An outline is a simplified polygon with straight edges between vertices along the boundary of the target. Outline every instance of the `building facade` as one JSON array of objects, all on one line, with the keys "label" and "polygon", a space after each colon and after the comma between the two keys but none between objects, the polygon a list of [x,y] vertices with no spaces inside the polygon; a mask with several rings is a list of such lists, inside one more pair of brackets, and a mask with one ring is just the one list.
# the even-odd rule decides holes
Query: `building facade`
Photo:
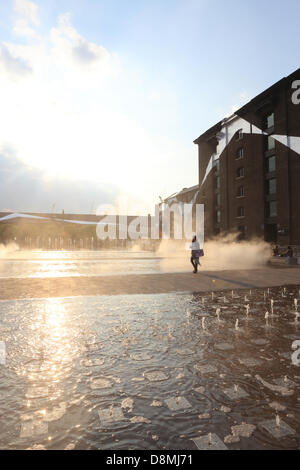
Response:
[{"label": "building facade", "polygon": [[257,237],[283,245],[300,245],[300,68],[297,71],[277,83],[256,97],[228,118],[221,121],[201,135],[194,142],[198,147],[199,173],[199,192],[196,202],[205,204],[205,235],[207,239],[222,233],[239,232],[241,239],[249,239]]}]

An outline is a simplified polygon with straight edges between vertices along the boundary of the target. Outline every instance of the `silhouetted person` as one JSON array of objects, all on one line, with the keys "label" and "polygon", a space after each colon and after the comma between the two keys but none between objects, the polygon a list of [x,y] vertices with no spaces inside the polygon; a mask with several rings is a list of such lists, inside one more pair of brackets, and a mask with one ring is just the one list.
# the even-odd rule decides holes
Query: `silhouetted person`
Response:
[{"label": "silhouetted person", "polygon": [[192,251],[191,252],[191,262],[194,268],[194,273],[197,273],[198,269],[198,265],[200,265],[200,260],[199,262],[200,254],[200,246],[196,236],[194,236],[192,240],[192,244],[190,247]]},{"label": "silhouetted person", "polygon": [[273,247],[273,256],[279,256],[279,249],[278,245],[275,245],[274,249]]}]

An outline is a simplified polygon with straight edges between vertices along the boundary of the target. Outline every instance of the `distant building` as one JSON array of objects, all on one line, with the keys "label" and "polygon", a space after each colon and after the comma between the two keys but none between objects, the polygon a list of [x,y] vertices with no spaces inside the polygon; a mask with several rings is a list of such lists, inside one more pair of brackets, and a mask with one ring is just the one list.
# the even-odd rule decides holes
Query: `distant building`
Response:
[{"label": "distant building", "polygon": [[166,198],[163,202],[168,205],[170,205],[175,202],[188,203],[194,203],[196,202],[198,198],[200,193],[199,189],[199,185],[198,185],[191,187],[182,189],[181,191],[170,196]]},{"label": "distant building", "polygon": [[[297,71],[277,83],[256,97],[228,118],[221,121],[202,134],[194,142],[198,147],[199,173],[199,182],[197,202],[205,204],[205,238],[222,233],[238,231],[241,238],[261,237],[270,242],[276,242],[282,245],[300,245],[300,68]],[[183,197],[185,192],[181,191],[176,197]]]}]

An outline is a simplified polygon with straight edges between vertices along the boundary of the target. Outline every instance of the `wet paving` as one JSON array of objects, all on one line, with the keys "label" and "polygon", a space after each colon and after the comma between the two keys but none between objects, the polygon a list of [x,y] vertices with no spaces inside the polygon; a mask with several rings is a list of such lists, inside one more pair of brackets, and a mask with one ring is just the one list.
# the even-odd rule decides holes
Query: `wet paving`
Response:
[{"label": "wet paving", "polygon": [[298,449],[300,445],[300,314],[299,288],[295,286],[211,293],[88,297],[28,300],[0,302],[0,447],[12,449],[174,449],[178,450],[205,449]]}]

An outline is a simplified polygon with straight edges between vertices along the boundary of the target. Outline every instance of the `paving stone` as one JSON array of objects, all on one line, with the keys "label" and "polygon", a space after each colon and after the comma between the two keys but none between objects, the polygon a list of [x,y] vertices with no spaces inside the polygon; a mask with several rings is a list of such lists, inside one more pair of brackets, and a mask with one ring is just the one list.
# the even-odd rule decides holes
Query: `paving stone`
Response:
[{"label": "paving stone", "polygon": [[192,439],[192,440],[195,444],[199,450],[227,450],[227,448],[223,442],[219,437],[219,436],[215,434],[211,434],[211,442],[209,436],[209,435],[202,436],[198,438]]},{"label": "paving stone", "polygon": [[194,391],[200,394],[204,394],[205,392],[205,387],[201,386],[197,386],[193,388]]},{"label": "paving stone", "polygon": [[283,378],[278,378],[272,381],[277,385],[284,386],[282,387],[292,388],[296,386],[297,384],[293,381],[288,378],[286,380]]},{"label": "paving stone", "polygon": [[219,350],[226,351],[233,350],[234,348],[231,344],[227,343],[220,343],[215,345],[215,348]]},{"label": "paving stone", "polygon": [[109,407],[111,408],[107,408],[98,410],[99,417],[102,425],[104,426],[108,426],[114,424],[114,423],[126,420],[126,418],[125,418],[121,407]]},{"label": "paving stone", "polygon": [[260,345],[265,345],[269,343],[269,341],[265,339],[261,338],[256,338],[258,339],[255,339],[251,341],[253,344]]},{"label": "paving stone", "polygon": [[48,432],[48,423],[43,421],[44,420],[40,420],[36,421],[26,421],[21,424],[21,428],[20,437],[23,438],[35,437],[47,434]]},{"label": "paving stone", "polygon": [[100,377],[102,378],[96,378],[92,379],[90,385],[91,389],[95,390],[109,388],[113,386],[114,384],[113,380],[110,379],[105,377]]},{"label": "paving stone", "polygon": [[281,420],[280,421],[280,427],[277,427],[275,418],[271,420],[269,420],[259,423],[259,425],[270,433],[273,437],[278,438],[279,438],[295,434],[296,433],[294,429],[289,426],[288,424]]},{"label": "paving stone", "polygon": [[149,372],[145,372],[144,375],[150,382],[163,381],[168,379],[168,376],[161,371],[153,371]]},{"label": "paving stone", "polygon": [[215,366],[209,365],[195,365],[195,369],[199,371],[202,374],[216,373],[217,372],[217,368]]},{"label": "paving stone", "polygon": [[173,397],[166,400],[165,401],[165,402],[170,410],[174,411],[178,411],[186,409],[191,408],[191,405],[185,397]]},{"label": "paving stone", "polygon": [[134,353],[129,356],[136,361],[146,361],[152,359],[152,356],[150,354],[146,353]]},{"label": "paving stone", "polygon": [[195,351],[191,349],[187,348],[183,348],[181,349],[177,349],[176,351],[179,355],[183,356],[187,356],[195,354]]},{"label": "paving stone", "polygon": [[232,400],[236,400],[244,398],[249,397],[249,395],[244,389],[239,386],[238,387],[236,391],[234,387],[223,390],[223,393],[228,396],[228,398]]},{"label": "paving stone", "polygon": [[252,358],[240,358],[242,359],[238,359],[241,364],[246,366],[247,367],[254,367],[258,366],[262,364],[262,362],[256,359]]}]

